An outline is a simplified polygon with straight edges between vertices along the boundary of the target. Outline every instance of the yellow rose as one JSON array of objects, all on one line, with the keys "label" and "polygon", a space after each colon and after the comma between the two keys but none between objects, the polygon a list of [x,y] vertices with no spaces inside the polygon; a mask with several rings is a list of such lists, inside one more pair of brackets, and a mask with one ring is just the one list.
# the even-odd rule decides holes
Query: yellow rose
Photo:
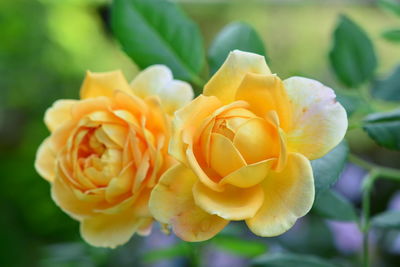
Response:
[{"label": "yellow rose", "polygon": [[153,220],[148,208],[148,202],[151,190],[158,181],[161,174],[176,162],[168,154],[168,145],[170,134],[170,115],[177,109],[193,98],[193,93],[190,85],[184,82],[173,80],[171,72],[166,66],[156,65],[143,71],[129,85],[120,71],[101,73],[88,73],[81,88],[81,100],[57,100],[52,107],[48,109],[45,115],[45,122],[51,133],[38,149],[35,166],[39,174],[51,183],[51,192],[54,200],[61,209],[80,222],[81,235],[89,243],[95,246],[112,247],[126,243],[135,232],[142,234],[149,233]]},{"label": "yellow rose", "polygon": [[347,117],[344,108],[336,101],[333,90],[314,80],[298,77],[292,77],[282,82],[279,77],[271,73],[263,57],[255,54],[238,51],[233,51],[222,66],[205,86],[203,94],[175,113],[169,151],[180,163],[170,169],[163,175],[151,194],[149,205],[152,213],[156,219],[163,223],[170,224],[176,235],[187,241],[201,241],[211,238],[224,228],[230,220],[244,220],[252,232],[260,236],[275,236],[283,233],[293,226],[296,220],[306,214],[312,206],[314,199],[314,183],[310,160],[321,157],[338,144],[344,137],[347,127]]}]

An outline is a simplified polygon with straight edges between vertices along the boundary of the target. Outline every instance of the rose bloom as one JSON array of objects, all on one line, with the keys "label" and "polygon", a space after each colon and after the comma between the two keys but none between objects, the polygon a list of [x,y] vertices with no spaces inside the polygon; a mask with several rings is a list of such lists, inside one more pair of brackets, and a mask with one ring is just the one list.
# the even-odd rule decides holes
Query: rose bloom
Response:
[{"label": "rose bloom", "polygon": [[277,75],[271,73],[263,57],[255,54],[238,51],[230,52],[225,62],[206,85],[203,94],[176,112],[173,121],[173,130],[169,152],[180,162],[164,174],[152,192],[149,204],[154,217],[162,223],[170,224],[174,232],[181,238],[188,241],[201,241],[211,238],[224,228],[230,220],[244,220],[251,231],[257,235],[266,237],[280,235],[292,227],[298,218],[303,216],[311,209],[314,199],[314,182],[310,160],[322,157],[342,140],[347,128],[347,117],[344,108],[336,101],[333,90],[314,80],[294,76],[282,82]]},{"label": "rose bloom", "polygon": [[127,242],[134,233],[145,234],[149,233],[153,220],[148,208],[148,202],[151,190],[158,181],[162,173],[176,162],[167,153],[170,134],[170,115],[177,109],[193,98],[193,93],[189,84],[181,81],[173,80],[171,72],[166,66],[156,65],[143,71],[129,85],[120,71],[101,73],[88,72],[81,88],[81,100],[58,100],[46,112],[44,121],[52,134],[38,148],[35,165],[39,174],[51,183],[51,195],[58,206],[73,218],[80,221],[81,236],[93,246],[114,247]]}]

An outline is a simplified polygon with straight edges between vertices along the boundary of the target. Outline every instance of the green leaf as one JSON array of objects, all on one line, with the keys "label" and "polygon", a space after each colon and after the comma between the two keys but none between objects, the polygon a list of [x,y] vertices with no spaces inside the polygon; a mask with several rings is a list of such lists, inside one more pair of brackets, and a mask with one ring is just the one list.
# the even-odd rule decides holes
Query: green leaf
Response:
[{"label": "green leaf", "polygon": [[290,266],[301,267],[332,267],[336,266],[329,262],[317,257],[308,255],[294,254],[287,253],[281,254],[271,254],[259,257],[258,259],[254,260],[251,266],[258,267],[286,267]]},{"label": "green leaf", "polygon": [[394,70],[387,78],[380,80],[376,81],[373,86],[372,93],[373,96],[387,101],[400,101],[400,65],[398,65]]},{"label": "green leaf", "polygon": [[222,250],[227,251],[239,256],[251,258],[257,256],[261,255],[267,251],[267,245],[261,242],[252,240],[247,240],[233,236],[225,235],[220,234],[211,240],[214,245]]},{"label": "green leaf", "polygon": [[319,255],[323,256],[328,255],[334,250],[334,244],[333,235],[331,230],[328,226],[326,220],[322,217],[311,214],[302,220],[305,223],[300,223],[299,229],[297,230],[295,235],[285,235],[280,238],[279,239],[280,244],[286,249],[294,253]]},{"label": "green leaf", "polygon": [[379,4],[380,7],[389,11],[398,16],[400,16],[400,3],[394,0],[379,0],[378,4]]},{"label": "green leaf", "polygon": [[391,149],[400,150],[400,109],[388,112],[378,113],[371,114],[366,117],[363,122],[363,128],[374,141],[378,144],[384,147]]},{"label": "green leaf", "polygon": [[372,220],[372,224],[374,227],[388,229],[393,229],[400,230],[400,211],[387,211],[373,217]]},{"label": "green leaf", "polygon": [[327,190],[319,194],[314,203],[313,210],[321,216],[325,218],[334,220],[343,221],[352,221],[356,220],[357,216],[353,206],[348,200],[339,194],[331,190]]},{"label": "green leaf", "polygon": [[382,33],[382,37],[391,42],[398,43],[400,42],[400,29],[391,29],[387,30]]},{"label": "green leaf", "polygon": [[170,259],[178,257],[182,257],[190,255],[190,246],[188,246],[185,242],[181,242],[174,245],[170,246],[166,248],[154,250],[148,252],[143,255],[142,259],[147,262],[153,262],[166,259]]},{"label": "green leaf", "polygon": [[333,46],[330,52],[330,62],[337,77],[341,82],[349,87],[356,87],[372,78],[377,65],[377,61],[372,42],[364,31],[356,24],[345,15],[340,16],[339,22],[334,32],[333,38]]},{"label": "green leaf", "polygon": [[322,158],[311,161],[311,163],[314,175],[315,190],[317,196],[323,191],[328,189],[336,182],[340,175],[344,167],[346,162],[349,149],[347,143],[343,140],[342,142]]},{"label": "green leaf", "polygon": [[165,64],[171,69],[175,77],[179,79],[190,81],[198,85],[202,84],[199,74],[204,66],[205,61],[202,37],[196,24],[189,19],[175,3],[163,0],[114,0],[112,7],[112,27],[116,37],[129,57],[142,69],[154,64]]},{"label": "green leaf", "polygon": [[249,25],[245,23],[241,22],[234,22],[224,27],[214,40],[210,46],[208,55],[211,73],[215,73],[225,60],[228,56],[229,52],[236,49],[244,51],[256,53],[265,56],[265,50],[264,45],[262,40],[254,29]]}]

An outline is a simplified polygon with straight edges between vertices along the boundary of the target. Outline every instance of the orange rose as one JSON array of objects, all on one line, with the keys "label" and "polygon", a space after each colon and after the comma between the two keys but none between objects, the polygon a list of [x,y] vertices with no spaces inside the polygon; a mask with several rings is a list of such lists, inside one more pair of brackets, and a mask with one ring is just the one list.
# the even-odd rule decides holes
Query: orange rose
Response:
[{"label": "orange rose", "polygon": [[146,234],[150,231],[153,220],[148,208],[148,200],[152,189],[158,181],[161,174],[175,162],[167,153],[167,146],[170,135],[170,116],[175,110],[192,99],[193,93],[189,84],[174,80],[170,71],[166,66],[156,65],[141,72],[129,86],[121,72],[95,73],[88,72],[81,89],[81,100],[57,100],[52,107],[48,109],[45,115],[45,122],[51,133],[38,149],[35,166],[40,175],[50,182],[52,197],[60,208],[81,223],[81,235],[89,243],[95,246],[114,247],[127,242],[134,233]]},{"label": "orange rose", "polygon": [[230,220],[245,220],[251,231],[260,236],[275,236],[289,230],[298,218],[305,215],[311,209],[314,199],[314,183],[310,160],[321,157],[338,144],[344,137],[347,127],[347,118],[345,110],[335,99],[334,92],[317,81],[298,77],[292,77],[282,82],[279,77],[271,73],[263,57],[258,55],[234,50],[228,57],[222,66],[206,85],[203,94],[175,113],[172,136],[169,151],[180,163],[167,171],[152,192],[149,205],[154,217],[162,223],[170,224],[177,235],[186,241],[201,241],[211,238],[224,228]]}]

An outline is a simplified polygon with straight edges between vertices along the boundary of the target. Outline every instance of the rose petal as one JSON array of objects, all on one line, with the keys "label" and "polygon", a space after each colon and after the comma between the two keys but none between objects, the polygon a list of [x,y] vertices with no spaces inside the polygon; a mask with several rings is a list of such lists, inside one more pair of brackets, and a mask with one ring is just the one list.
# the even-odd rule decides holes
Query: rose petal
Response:
[{"label": "rose petal", "polygon": [[108,202],[113,203],[120,201],[129,192],[131,192],[134,176],[135,175],[131,167],[126,169],[120,174],[120,176],[112,178],[110,181],[106,190],[105,198]]},{"label": "rose petal", "polygon": [[101,247],[107,247],[114,248],[127,242],[139,228],[142,222],[137,216],[132,208],[128,208],[121,212],[112,214],[101,214],[86,218],[81,222],[80,229],[81,235],[86,242],[94,246]]},{"label": "rose petal", "polygon": [[91,113],[102,111],[108,112],[111,105],[111,102],[109,98],[103,97],[98,97],[96,98],[91,98],[78,101],[77,103],[73,105],[71,109],[72,119],[76,121]]},{"label": "rose petal", "polygon": [[247,74],[240,85],[236,93],[235,100],[246,100],[249,104],[249,110],[250,110],[262,118],[267,118],[270,111],[275,111],[279,117],[280,127],[285,130],[289,128],[291,124],[291,106],[282,82],[276,75]]},{"label": "rose petal", "polygon": [[130,85],[135,95],[136,95],[143,99],[149,96],[157,95],[159,93],[160,89],[164,87],[168,83],[173,80],[172,72],[167,66],[163,65],[154,65],[145,69],[138,74],[131,83]]},{"label": "rose petal", "polygon": [[35,161],[35,168],[38,173],[44,178],[50,182],[54,180],[55,176],[56,166],[56,152],[51,148],[50,143],[50,138],[46,138],[42,143],[37,151]]},{"label": "rose petal", "polygon": [[131,93],[130,87],[121,71],[118,70],[116,71],[97,73],[93,73],[89,71],[87,73],[84,81],[80,90],[80,95],[82,99],[92,98],[100,96],[110,97],[111,98],[116,90],[124,91],[129,94]]},{"label": "rose petal", "polygon": [[81,220],[85,217],[90,216],[94,213],[92,211],[96,206],[97,202],[84,202],[77,198],[76,194],[73,192],[71,187],[67,185],[63,178],[58,178],[54,180],[51,189],[51,194],[54,201],[62,210],[73,218],[77,220]]},{"label": "rose petal", "polygon": [[98,123],[109,123],[122,125],[126,125],[126,124],[123,119],[120,118],[113,113],[114,112],[107,111],[101,110],[103,111],[95,111],[87,115],[87,119],[88,118],[92,121]]},{"label": "rose petal", "polygon": [[206,174],[205,170],[206,168],[203,169],[200,165],[194,154],[192,146],[189,146],[186,151],[186,153],[188,164],[191,168],[192,170],[197,176],[202,183],[216,191],[220,191],[219,192],[223,191],[223,187],[221,187],[218,183],[220,179],[220,177],[216,172],[212,172],[212,173],[209,171],[213,171],[211,168],[207,168],[208,172]]},{"label": "rose petal", "polygon": [[193,99],[193,91],[190,85],[185,82],[173,79],[172,73],[168,67],[163,65],[154,65],[147,68],[141,72],[136,77],[131,83],[132,91],[138,96],[144,99],[150,96],[157,96],[160,98],[164,111],[172,115],[176,110]]},{"label": "rose petal", "polygon": [[182,162],[186,162],[186,158],[185,153],[186,145],[193,142],[193,138],[196,130],[203,121],[217,109],[221,106],[220,101],[215,97],[208,97],[201,95],[198,97],[189,104],[185,106],[176,112],[174,118],[172,122],[172,136],[170,142],[169,149],[169,153],[178,160]]},{"label": "rose petal", "polygon": [[223,177],[231,173],[236,170],[237,170],[246,165],[245,161],[240,154],[240,153],[229,139],[220,134],[214,133],[211,135],[210,148],[210,164],[212,169],[216,171],[219,175]]},{"label": "rose petal", "polygon": [[58,100],[48,109],[47,109],[45,114],[44,119],[46,125],[50,131],[53,131],[62,124],[70,119],[71,119],[71,107],[79,101],[75,100]]},{"label": "rose petal", "polygon": [[192,87],[188,83],[181,81],[177,80],[173,80],[168,83],[158,92],[158,96],[161,98],[161,102],[163,107],[165,111],[171,115],[177,110],[182,107],[193,99],[194,95]]},{"label": "rose petal", "polygon": [[146,115],[146,121],[145,125],[146,129],[150,130],[154,136],[161,133],[163,135],[167,134],[168,137],[169,129],[169,118],[167,118],[166,114],[163,112],[161,104],[158,97],[152,96],[145,98],[145,103],[146,101],[148,108],[149,106],[149,111]]},{"label": "rose petal", "polygon": [[228,221],[214,215],[209,214],[197,206],[194,202],[192,190],[193,186],[198,179],[193,172],[182,164],[177,164],[166,172],[161,178],[159,182],[155,187],[152,192],[149,204],[150,209],[155,218],[162,223],[171,224],[173,230],[177,236],[186,241],[201,241],[209,239],[213,237],[225,227]]},{"label": "rose petal", "polygon": [[293,77],[284,81],[285,88],[292,103],[293,115],[293,121],[291,130],[287,132],[288,144],[290,151],[301,153],[311,160],[321,157],[337,145],[343,138],[346,132],[348,124],[346,112],[340,103],[336,102],[334,91],[315,80],[299,77]]},{"label": "rose petal", "polygon": [[241,220],[253,217],[261,206],[264,198],[264,193],[261,187],[257,185],[250,188],[238,188],[230,185],[226,185],[223,192],[217,192],[209,188],[200,182],[197,182],[193,188],[193,195],[196,204],[208,213],[213,214],[228,220]]},{"label": "rose petal", "polygon": [[276,127],[267,121],[260,118],[253,118],[244,123],[238,128],[233,141],[234,146],[239,150],[246,162],[250,164],[265,160],[271,158],[279,156],[279,138]]},{"label": "rose petal", "polygon": [[230,174],[225,177],[220,181],[220,185],[230,184],[237,187],[246,188],[252,187],[258,184],[264,180],[267,176],[271,168],[275,163],[276,159],[270,159],[262,161],[256,163],[245,166]]},{"label": "rose petal", "polygon": [[101,126],[102,129],[107,136],[115,143],[121,148],[123,148],[126,142],[126,140],[128,132],[128,128],[121,125],[113,124],[107,124],[103,123]]},{"label": "rose petal", "polygon": [[114,94],[113,101],[113,110],[125,110],[131,114],[134,118],[140,118],[145,115],[148,111],[148,108],[144,101],[140,98],[134,95],[130,95],[120,91],[116,91]]},{"label": "rose petal", "polygon": [[153,223],[154,222],[153,218],[143,218],[141,221],[139,228],[137,229],[137,233],[141,236],[149,236],[151,234]]},{"label": "rose petal", "polygon": [[135,232],[138,232],[142,234],[149,233],[153,219],[149,211],[148,204],[151,190],[143,190],[139,193],[129,198],[110,208],[102,210],[97,210],[97,213],[91,217],[84,218],[81,224],[81,235],[88,243],[95,246],[108,247],[114,248],[119,245],[126,243]]},{"label": "rose petal", "polygon": [[267,237],[280,235],[292,227],[298,218],[304,216],[311,209],[314,199],[314,186],[312,169],[309,160],[302,155],[296,153],[292,153],[288,155],[287,163],[282,172],[271,172],[262,184],[264,192],[264,200],[263,204],[254,217],[247,219],[246,222],[252,232],[257,235]]},{"label": "rose petal", "polygon": [[267,74],[271,74],[264,57],[256,54],[235,50],[229,54],[227,58],[223,64],[204,87],[204,95],[209,96],[215,96],[219,98],[222,103],[226,104],[233,101],[238,87],[247,73]]}]

